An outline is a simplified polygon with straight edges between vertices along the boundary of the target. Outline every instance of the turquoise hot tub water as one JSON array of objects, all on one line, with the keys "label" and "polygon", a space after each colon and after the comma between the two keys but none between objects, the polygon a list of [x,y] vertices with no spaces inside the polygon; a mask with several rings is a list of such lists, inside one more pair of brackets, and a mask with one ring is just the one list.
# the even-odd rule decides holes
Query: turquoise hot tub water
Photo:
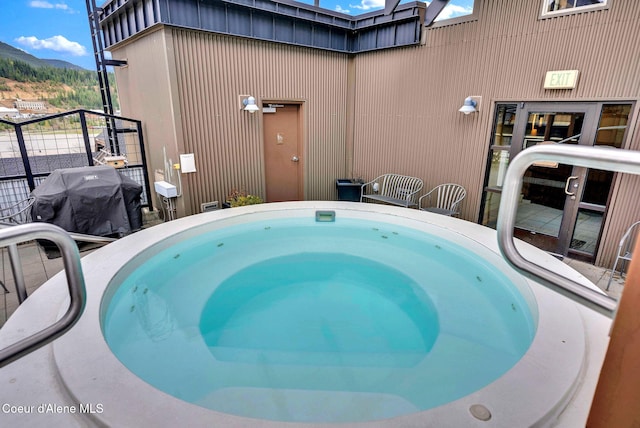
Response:
[{"label": "turquoise hot tub water", "polygon": [[455,242],[408,227],[359,219],[339,218],[334,222],[317,222],[312,218],[286,218],[232,225],[184,240],[150,257],[133,258],[127,274],[116,275],[103,302],[103,332],[110,349],[132,372],[155,387],[181,399],[217,411],[261,419],[304,422],[346,422],[376,420],[421,411],[455,400],[486,386],[510,369],[526,352],[536,332],[536,303],[525,282],[496,268],[485,256],[490,252],[475,242]]}]

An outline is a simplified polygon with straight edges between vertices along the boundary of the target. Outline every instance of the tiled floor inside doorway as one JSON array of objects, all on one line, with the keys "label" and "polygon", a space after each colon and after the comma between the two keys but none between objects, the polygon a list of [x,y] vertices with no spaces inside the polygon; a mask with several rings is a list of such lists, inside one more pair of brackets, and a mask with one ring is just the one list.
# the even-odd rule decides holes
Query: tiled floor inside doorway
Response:
[{"label": "tiled floor inside doorway", "polygon": [[[559,227],[562,219],[563,211],[527,201],[523,201],[519,204],[516,219],[516,226],[521,229],[550,236],[558,236]],[[597,241],[602,219],[602,215],[597,213],[591,213],[580,212],[577,221],[574,236],[572,241],[571,248],[589,253],[594,254],[596,250]]]}]

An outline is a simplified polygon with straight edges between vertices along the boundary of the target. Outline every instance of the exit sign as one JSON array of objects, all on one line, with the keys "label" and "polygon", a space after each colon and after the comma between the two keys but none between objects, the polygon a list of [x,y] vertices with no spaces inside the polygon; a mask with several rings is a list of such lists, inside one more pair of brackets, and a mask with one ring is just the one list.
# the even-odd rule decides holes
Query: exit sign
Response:
[{"label": "exit sign", "polygon": [[558,70],[556,71],[548,71],[546,74],[544,84],[544,89],[573,89],[576,87],[578,78],[579,70]]}]

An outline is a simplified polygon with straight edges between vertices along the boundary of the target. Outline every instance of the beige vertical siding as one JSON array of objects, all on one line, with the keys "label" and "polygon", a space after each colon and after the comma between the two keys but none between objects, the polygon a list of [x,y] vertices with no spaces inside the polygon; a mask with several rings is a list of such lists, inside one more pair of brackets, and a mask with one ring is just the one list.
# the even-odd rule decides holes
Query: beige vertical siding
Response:
[{"label": "beige vertical siding", "polygon": [[201,201],[222,200],[234,187],[264,196],[264,170],[262,140],[261,114],[249,114],[240,110],[238,96],[242,94],[251,94],[259,101],[301,103],[305,164],[305,199],[334,199],[334,180],[345,174],[344,162],[335,162],[345,156],[346,99],[346,78],[348,59],[346,55],[198,32],[172,29],[173,47],[176,54],[176,73],[179,84],[178,96],[182,114],[183,152],[195,154],[198,173],[187,176],[191,212],[198,212]]},{"label": "beige vertical siding", "polygon": [[[595,101],[614,100],[637,101],[640,96],[640,25],[640,2],[617,0],[610,9],[538,20],[541,1],[486,0],[476,2],[479,17],[476,21],[428,29],[424,46],[363,54],[356,57],[356,105],[354,170],[368,178],[389,171],[418,176],[425,181],[425,191],[442,182],[454,181],[464,185],[470,191],[464,203],[462,217],[476,222],[480,206],[486,158],[488,152],[495,103],[501,101]],[[608,266],[612,261],[612,240],[617,241],[621,230],[634,219],[640,219],[640,207],[637,182],[633,177],[621,178],[612,203],[621,203],[608,213],[603,244],[596,263]],[[578,87],[573,90],[545,90],[542,84],[547,70],[578,69],[580,73]],[[457,111],[465,97],[471,95],[483,96],[479,114],[464,116]],[[640,145],[636,137],[626,148],[638,149]],[[632,120],[630,136],[634,137],[638,119]]]},{"label": "beige vertical siding", "polygon": [[345,140],[347,121],[347,71],[350,60],[349,55],[161,26],[113,49],[114,57],[128,60],[128,67],[117,72],[123,114],[140,118],[144,122],[152,173],[164,171],[163,148],[173,163],[179,162],[179,153],[194,153],[197,173],[181,174],[183,195],[178,201],[178,215],[186,215],[200,212],[200,203],[215,200],[222,202],[234,188],[264,196],[264,173],[261,114],[250,114],[240,110],[239,95],[253,95],[258,101],[300,103],[305,159],[305,199],[335,199],[335,179],[344,177],[347,172],[345,161]]},{"label": "beige vertical siding", "polygon": [[[150,166],[149,174],[152,181],[163,179],[165,167],[163,153],[165,152],[175,161],[179,152],[180,131],[180,111],[173,95],[176,91],[177,84],[173,70],[173,51],[166,49],[166,34],[161,27],[156,27],[143,37],[125,44],[111,54],[114,58],[128,60],[128,66],[115,68],[120,103],[123,116],[136,118],[142,121],[143,131],[145,140],[147,160]],[[154,198],[153,203],[157,207],[160,201]]]},{"label": "beige vertical siding", "polygon": [[[163,168],[158,148],[166,146],[175,160],[179,153],[195,153],[197,173],[184,175],[184,214],[197,213],[201,202],[223,199],[233,187],[264,194],[261,114],[250,115],[239,110],[238,94],[250,94],[261,100],[301,103],[305,152],[305,199],[335,199],[334,179],[352,175],[370,179],[387,171],[417,176],[425,180],[425,191],[442,182],[458,182],[469,190],[461,217],[477,221],[495,103],[507,101],[638,101],[640,94],[640,2],[628,0],[613,0],[609,9],[539,20],[541,1],[477,0],[477,20],[434,27],[424,31],[424,45],[350,55],[166,27],[114,48],[114,57],[128,59],[129,68],[117,73],[124,114],[143,119],[154,169]],[[598,264],[609,265],[621,230],[639,216],[638,180],[621,176],[616,179],[613,202],[617,206],[608,212]],[[577,69],[581,72],[576,90],[545,90],[542,83],[547,70]],[[479,113],[465,116],[457,111],[465,97],[472,95],[483,97]],[[638,114],[634,112],[627,148],[639,149]]]},{"label": "beige vertical siding", "polygon": [[[598,256],[594,263],[598,265],[612,267],[618,250],[619,241],[628,227],[635,222],[640,220],[640,176],[628,174],[617,174],[615,179],[612,200],[604,227],[603,234],[603,239],[600,245]],[[640,133],[637,126],[635,132],[631,139],[630,148],[634,150],[640,150]],[[638,112],[636,111],[634,123],[638,124]]]},{"label": "beige vertical siding", "polygon": [[452,63],[442,70],[449,54],[446,47],[430,49],[421,47],[362,55],[356,58],[357,80],[357,102],[355,132],[355,160],[354,169],[369,179],[386,172],[393,172],[420,177],[425,181],[425,192],[438,184],[446,182],[456,182],[471,190],[463,206],[463,218],[471,218],[476,213],[486,154],[490,111],[485,97],[479,115],[464,116],[457,111],[467,95],[483,95],[471,87],[464,90],[464,69],[456,70],[456,65],[461,65],[451,56]]}]

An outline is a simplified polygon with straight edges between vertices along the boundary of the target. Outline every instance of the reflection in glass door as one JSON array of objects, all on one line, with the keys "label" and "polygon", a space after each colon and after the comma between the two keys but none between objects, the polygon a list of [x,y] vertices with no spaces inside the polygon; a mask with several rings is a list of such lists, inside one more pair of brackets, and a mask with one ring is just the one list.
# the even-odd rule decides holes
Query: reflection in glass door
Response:
[{"label": "reflection in glass door", "polygon": [[[568,236],[560,232],[568,230],[570,220],[569,215],[565,217],[565,212],[570,213],[576,209],[572,206],[579,200],[576,196],[582,182],[582,171],[570,165],[546,162],[542,162],[529,167],[523,178],[522,195],[519,203],[514,234],[518,237],[531,243],[544,250],[555,253],[563,251]],[[521,148],[525,149],[538,144],[588,144],[588,135],[582,131],[586,116],[591,111],[553,111],[533,109],[523,111],[527,123],[520,122],[516,141],[522,141]]]},{"label": "reflection in glass door", "polygon": [[[592,261],[595,257],[614,175],[610,172],[547,162],[542,162],[530,167],[525,173],[514,233],[518,237],[552,253]],[[631,111],[631,104],[577,103],[522,103],[497,105],[482,208],[480,220],[483,225],[494,226],[501,193],[502,181],[509,161],[522,150],[537,144],[565,144],[607,146],[621,148],[625,139],[628,119]]]},{"label": "reflection in glass door", "polygon": [[[580,258],[587,261],[592,261],[595,257],[599,242],[604,217],[614,176],[613,172],[604,170],[588,169],[586,174],[584,188],[578,207],[577,218],[569,246],[568,253],[575,258]],[[626,133],[628,120],[631,110],[631,104],[607,104],[602,107],[596,135],[594,145],[622,148]]]}]

